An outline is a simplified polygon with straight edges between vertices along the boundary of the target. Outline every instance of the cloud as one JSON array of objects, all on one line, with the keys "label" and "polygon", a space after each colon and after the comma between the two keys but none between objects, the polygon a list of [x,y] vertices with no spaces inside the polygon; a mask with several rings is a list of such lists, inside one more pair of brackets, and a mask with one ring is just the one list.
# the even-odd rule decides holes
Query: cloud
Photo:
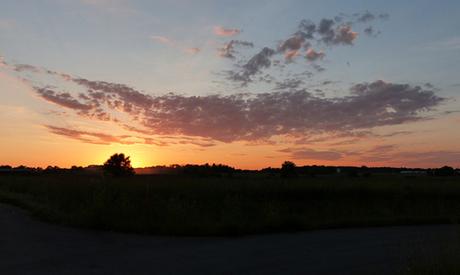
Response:
[{"label": "cloud", "polygon": [[296,51],[300,49],[305,41],[305,37],[301,36],[303,35],[296,34],[295,36],[291,37],[286,40],[282,42],[278,48],[278,51],[282,52],[291,51]]},{"label": "cloud", "polygon": [[307,51],[305,56],[307,60],[312,61],[316,61],[316,60],[324,58],[325,54],[322,52],[318,52],[311,48],[310,47]]},{"label": "cloud", "polygon": [[378,36],[380,33],[380,31],[375,31],[373,27],[371,26],[368,27],[364,29],[364,33],[369,36],[374,37]]},{"label": "cloud", "polygon": [[[99,132],[80,130],[49,125],[45,125],[48,131],[54,134],[77,140],[81,141],[85,143],[102,145],[117,144],[131,145],[134,144],[143,144],[160,146],[183,145],[194,145],[200,147],[211,147],[217,145],[213,140],[202,138],[195,138],[176,136],[170,136],[162,137],[154,135],[149,132],[149,136],[113,135]],[[128,130],[137,133],[136,128],[129,127]],[[148,131],[142,133],[147,135]]]},{"label": "cloud", "polygon": [[355,14],[356,17],[358,22],[368,22],[374,20],[375,20],[376,16],[368,11],[365,12],[361,14]]},{"label": "cloud", "polygon": [[191,47],[193,48],[186,48],[185,51],[186,53],[191,54],[196,54],[200,52],[201,50],[202,49],[195,47]]},{"label": "cloud", "polygon": [[397,146],[392,144],[388,144],[386,145],[379,145],[374,147],[369,150],[365,151],[368,153],[376,153],[380,154],[383,153],[387,153],[391,151],[392,151],[397,148]]},{"label": "cloud", "polygon": [[15,64],[14,66],[13,64],[13,69],[18,72],[28,71],[32,72],[37,73],[41,71],[41,69],[35,66],[30,65],[26,64]]},{"label": "cloud", "polygon": [[[299,56],[303,55],[307,60],[312,61],[320,60],[325,56],[325,52],[316,52],[314,48],[320,46],[326,46],[331,47],[353,45],[358,36],[358,32],[353,30],[354,25],[363,24],[368,24],[372,21],[388,17],[384,14],[375,14],[368,11],[361,13],[356,13],[352,15],[340,14],[333,18],[322,18],[318,23],[305,19],[301,20],[294,33],[287,38],[280,41],[274,48],[277,50],[263,56],[262,62],[251,63],[261,58],[261,52],[272,47],[266,46],[259,52],[252,56],[248,61],[244,60],[237,60],[235,67],[238,69],[227,71],[229,77],[227,79],[245,86],[257,79],[265,82],[266,77],[260,78],[253,78],[254,75],[265,69],[269,68],[272,61],[276,64],[280,64],[276,56],[283,55],[285,63],[283,66],[276,66],[278,72],[270,72],[282,74],[280,71],[285,69],[287,65],[292,63]],[[233,44],[231,41],[220,49],[220,56],[236,59],[235,52],[233,52]],[[372,26],[368,26],[363,32],[372,37],[377,36],[380,32],[375,31]],[[255,67],[255,70],[248,69],[244,66],[241,68],[240,64],[247,62],[246,65],[253,64],[263,64],[265,65]],[[321,66],[314,63],[313,68],[318,72],[326,70]],[[305,55],[301,53],[303,48],[306,50]],[[273,78],[270,74],[268,78]]]},{"label": "cloud", "polygon": [[332,151],[324,151],[316,150],[309,148],[286,148],[288,149],[283,149],[278,151],[284,153],[289,153],[291,158],[295,159],[299,159],[306,160],[304,159],[313,160],[323,160],[330,161],[337,160],[342,158],[344,154],[340,152]]},{"label": "cloud", "polygon": [[149,37],[155,42],[166,45],[170,46],[172,48],[177,49],[191,55],[195,55],[201,51],[201,48],[195,47],[189,47],[182,45],[177,41],[174,41],[173,39],[163,36],[159,36],[155,35]]},{"label": "cloud", "polygon": [[335,32],[333,28],[334,24],[335,24],[334,20],[330,19],[323,18],[319,23],[317,32],[321,37],[321,39],[324,43],[329,44],[333,41],[335,36]]},{"label": "cloud", "polygon": [[293,78],[289,79],[285,79],[284,81],[276,83],[275,90],[293,90],[298,88],[305,82],[301,79],[298,79]]},{"label": "cloud", "polygon": [[321,41],[327,45],[352,45],[354,40],[356,39],[358,35],[357,32],[352,31],[351,25],[347,23],[336,26],[334,20],[330,19],[321,19],[318,29],[318,33],[320,37],[320,41]]},{"label": "cloud", "polygon": [[133,144],[137,142],[127,140],[132,137],[129,136],[115,136],[103,133],[97,132],[93,132],[76,130],[67,128],[59,127],[48,125],[44,126],[52,133],[70,138],[81,141],[85,143],[96,144],[100,144],[107,145],[112,143],[127,144]]},{"label": "cloud", "polygon": [[[122,84],[88,80],[74,77],[72,81],[87,90],[78,101],[67,93],[60,93],[47,88],[37,89],[37,93],[47,100],[67,108],[71,108],[85,116],[96,116],[102,112],[119,112],[127,114],[139,125],[158,135],[177,135],[201,137],[224,142],[267,140],[275,136],[284,135],[301,137],[312,133],[339,132],[347,133],[351,131],[371,129],[379,126],[394,125],[426,119],[422,112],[428,111],[442,103],[444,99],[435,95],[433,91],[406,84],[397,84],[380,81],[357,84],[351,87],[349,96],[330,98],[318,97],[304,89],[300,90],[293,89],[268,93],[252,94],[193,96],[184,96],[172,93],[159,96],[149,95]],[[286,88],[290,85],[295,88],[298,83],[284,83]]]},{"label": "cloud", "polygon": [[252,42],[243,41],[239,40],[232,40],[227,43],[224,44],[223,47],[219,48],[219,56],[226,58],[234,59],[237,52],[236,52],[235,48],[239,46],[248,47],[252,48],[254,46]]},{"label": "cloud", "polygon": [[316,24],[309,20],[303,19],[299,24],[298,28],[298,32],[295,34],[298,36],[300,36],[304,38],[305,39],[313,39],[314,37],[315,32],[317,31],[317,27]]},{"label": "cloud", "polygon": [[284,53],[286,54],[284,56],[286,61],[291,62],[294,58],[298,56],[299,54],[298,50],[290,50]]},{"label": "cloud", "polygon": [[358,34],[357,32],[352,31],[351,26],[347,25],[342,25],[344,26],[339,26],[336,30],[336,34],[333,40],[333,43],[337,44],[352,45],[354,40],[357,38]]},{"label": "cloud", "polygon": [[173,44],[173,41],[170,39],[166,37],[162,36],[158,36],[154,35],[154,36],[149,37],[156,42],[163,44]]},{"label": "cloud", "polygon": [[214,34],[220,36],[233,36],[238,35],[241,31],[240,29],[232,28],[225,28],[221,26],[214,26],[213,29]]},{"label": "cloud", "polygon": [[59,93],[47,88],[40,88],[36,87],[35,89],[40,96],[44,99],[48,101],[64,107],[80,111],[87,111],[93,108],[93,106],[84,104],[80,102],[74,98],[68,93]]},{"label": "cloud", "polygon": [[233,81],[240,82],[244,86],[253,81],[253,76],[261,72],[262,69],[271,67],[271,62],[270,58],[275,54],[275,51],[270,48],[266,47],[256,54],[243,65],[240,70],[236,72],[234,71],[229,71],[228,79]]},{"label": "cloud", "polygon": [[[54,76],[66,75],[65,80],[75,83],[77,88],[69,88],[66,81],[66,88],[74,91],[65,92],[50,86],[39,87],[35,85],[34,90],[44,100],[74,111],[81,116],[127,124],[128,119],[130,124],[147,129],[150,133],[158,135],[175,135],[204,138],[215,141],[230,142],[238,141],[265,142],[276,136],[284,136],[297,139],[307,136],[328,133],[348,135],[353,132],[365,132],[381,126],[396,125],[428,119],[428,113],[447,100],[436,95],[434,90],[425,85],[417,86],[385,82],[381,80],[356,84],[350,87],[349,94],[345,96],[328,98],[316,95],[313,91],[300,87],[304,83],[297,78],[291,78],[281,82],[276,82],[277,90],[270,92],[253,94],[249,93],[226,95],[213,94],[205,96],[188,96],[172,93],[161,95],[154,95],[143,92],[123,84],[90,80],[42,69],[40,73],[49,74]],[[261,67],[270,66],[269,57],[276,51],[267,48],[258,58],[244,65],[246,76],[250,77],[259,72]],[[20,66],[21,70],[35,72],[36,66]],[[125,120],[111,119],[118,114]]]}]

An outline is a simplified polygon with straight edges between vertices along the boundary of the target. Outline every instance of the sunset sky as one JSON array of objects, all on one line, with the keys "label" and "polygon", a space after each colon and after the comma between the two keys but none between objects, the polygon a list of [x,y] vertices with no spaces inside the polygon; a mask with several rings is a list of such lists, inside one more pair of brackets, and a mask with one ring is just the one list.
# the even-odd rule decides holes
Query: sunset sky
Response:
[{"label": "sunset sky", "polygon": [[278,167],[286,159],[299,164],[435,167],[446,165],[460,167],[460,1],[293,1],[224,1],[76,0],[0,0],[0,164],[39,166],[55,165],[60,166],[102,164],[112,153],[121,152],[131,156],[134,167],[192,163],[223,163],[240,168]]}]

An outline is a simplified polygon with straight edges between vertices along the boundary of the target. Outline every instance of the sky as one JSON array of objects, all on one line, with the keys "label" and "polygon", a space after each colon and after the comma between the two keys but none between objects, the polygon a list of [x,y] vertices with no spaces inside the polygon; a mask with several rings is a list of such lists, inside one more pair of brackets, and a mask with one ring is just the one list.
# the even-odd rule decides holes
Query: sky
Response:
[{"label": "sky", "polygon": [[101,164],[113,153],[121,152],[131,156],[134,167],[194,163],[222,163],[245,169],[277,167],[286,159],[300,165],[337,165],[419,167],[460,166],[460,1],[308,1],[304,0],[270,1],[222,1],[72,0],[0,0],[0,164],[36,166],[44,167]]}]

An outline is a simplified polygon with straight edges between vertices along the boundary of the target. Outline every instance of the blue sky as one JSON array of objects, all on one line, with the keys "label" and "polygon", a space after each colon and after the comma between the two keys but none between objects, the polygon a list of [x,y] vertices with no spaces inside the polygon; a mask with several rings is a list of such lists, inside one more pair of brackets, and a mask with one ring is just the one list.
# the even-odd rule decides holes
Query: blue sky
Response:
[{"label": "blue sky", "polygon": [[[58,70],[70,72],[86,76],[132,84],[140,88],[157,91],[157,89],[186,89],[176,81],[184,77],[184,82],[197,82],[190,91],[180,90],[185,93],[213,92],[213,87],[208,80],[213,77],[211,72],[217,72],[229,62],[214,59],[216,45],[209,45],[213,39],[217,43],[226,40],[213,37],[212,26],[219,25],[242,29],[239,39],[253,41],[257,46],[272,45],[292,33],[300,20],[307,18],[316,21],[324,17],[332,17],[342,12],[350,14],[367,10],[378,13],[383,12],[390,14],[390,19],[377,25],[382,34],[375,39],[362,38],[352,47],[344,47],[332,52],[326,61],[328,65],[328,71],[322,78],[333,77],[342,81],[353,82],[383,78],[394,81],[432,82],[452,93],[448,86],[456,83],[456,74],[459,70],[458,40],[460,36],[460,3],[456,1],[413,1],[409,2],[393,1],[177,1],[114,1],[104,0],[72,1],[58,0],[36,1],[3,1],[0,17],[5,26],[0,30],[3,38],[0,42],[1,55],[22,63],[37,64]],[[156,43],[149,38],[155,35],[168,37],[184,47],[199,47],[204,49],[198,56],[189,57],[179,50]],[[457,38],[457,43],[450,48],[442,44]],[[199,76],[191,77],[196,71]],[[351,66],[347,67],[345,62],[350,62]]]},{"label": "blue sky", "polygon": [[[429,153],[447,163],[458,164],[454,159],[460,148],[454,141],[460,137],[458,112],[460,56],[460,1],[227,1],[59,0],[30,1],[22,0],[0,0],[0,56],[6,61],[0,71],[4,76],[0,87],[4,92],[3,109],[19,106],[40,114],[38,119],[25,125],[42,127],[38,136],[49,133],[83,143],[99,143],[87,138],[103,139],[105,143],[149,145],[145,136],[140,137],[126,131],[120,119],[151,131],[159,140],[171,134],[185,138],[177,143],[186,145],[189,138],[204,146],[192,150],[203,150],[202,161],[232,150],[240,153],[254,147],[253,158],[266,159],[255,166],[276,163],[289,156],[305,162],[320,161],[355,164],[368,158],[381,143],[394,150],[407,147],[410,152]],[[199,119],[195,120],[168,118],[168,113],[180,117],[179,103],[194,116],[199,112],[216,115],[214,108],[228,108],[234,112],[248,112],[246,116],[254,116],[239,127],[232,124],[238,117],[232,113],[214,120]],[[117,83],[134,89],[130,98],[119,98],[125,104],[132,104],[146,117],[140,118],[130,110],[113,108],[113,102],[89,101],[92,89],[116,97],[122,96]],[[302,39],[302,47],[294,51],[280,49],[299,29],[299,23],[306,18],[316,25],[315,38]],[[341,14],[342,21],[334,21],[331,30],[334,36],[329,42],[318,30],[323,19],[333,19]],[[135,93],[145,95],[148,102],[167,102],[167,110],[144,108]],[[359,121],[365,114],[370,119],[344,126],[335,124],[328,116],[338,114],[353,121]],[[415,155],[405,154],[395,164],[432,165],[434,158],[417,164]],[[281,101],[269,110],[272,120],[263,120],[257,103],[266,106],[274,98]],[[161,149],[153,146],[135,151],[147,154],[152,150],[165,156],[155,161],[172,162]],[[289,100],[300,100],[299,106],[290,104],[288,108],[301,108],[297,117],[283,109]],[[237,41],[232,47],[234,58],[224,58],[221,50],[233,40]],[[329,143],[301,142],[305,137],[325,136]],[[359,135],[365,139],[366,148],[354,145],[351,141]],[[288,81],[302,81],[294,88],[276,89]],[[106,113],[112,124],[95,119],[96,113],[102,117],[101,105]],[[238,96],[243,92],[253,97],[266,93],[252,101]],[[167,117],[166,123],[151,125],[157,117]],[[102,88],[94,81],[105,81],[111,85]],[[383,110],[378,114],[372,111],[366,104]],[[373,19],[359,20],[365,13],[371,14]],[[325,111],[311,112],[319,103]],[[116,135],[108,130],[115,125],[119,128]],[[366,35],[364,29],[373,27],[372,35]],[[259,55],[264,47],[268,49],[264,58]],[[124,142],[120,136],[130,136],[132,140]],[[4,127],[12,127],[4,116]],[[95,132],[114,135],[110,139]],[[171,92],[175,99],[162,97]],[[392,157],[388,156],[379,163],[386,163]],[[342,29],[347,36],[337,37]],[[198,124],[196,129],[183,125]],[[356,157],[357,153],[368,155],[361,158]],[[250,66],[251,58],[259,58]],[[32,65],[20,69],[19,64]],[[192,96],[202,96],[195,102]],[[22,90],[30,90],[27,97]],[[302,99],[293,99],[301,93]],[[63,79],[57,75],[70,75]],[[60,112],[66,115],[53,116]],[[433,138],[438,145],[433,147]],[[271,63],[264,67],[263,62]]]}]

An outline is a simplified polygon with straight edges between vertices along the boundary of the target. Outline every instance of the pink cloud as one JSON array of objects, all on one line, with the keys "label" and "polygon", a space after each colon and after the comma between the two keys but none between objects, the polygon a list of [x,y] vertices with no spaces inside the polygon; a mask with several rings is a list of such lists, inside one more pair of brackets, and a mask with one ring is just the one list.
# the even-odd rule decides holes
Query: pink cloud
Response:
[{"label": "pink cloud", "polygon": [[320,52],[315,51],[313,48],[309,48],[306,53],[306,56],[307,60],[312,61],[316,61],[316,60],[324,58],[325,54],[322,51]]},{"label": "pink cloud", "polygon": [[186,48],[184,51],[189,54],[196,54],[200,52],[201,50],[202,49],[195,47],[191,47],[193,48]]},{"label": "pink cloud", "polygon": [[287,52],[286,50],[284,57],[285,55],[285,59],[289,61],[296,57],[297,55],[298,57],[298,50],[288,50]]},{"label": "pink cloud", "polygon": [[166,37],[162,36],[151,36],[151,39],[155,41],[156,42],[164,44],[171,44],[173,43],[172,40]]},{"label": "pink cloud", "polygon": [[221,26],[214,26],[213,31],[215,35],[222,36],[233,36],[238,34],[242,31],[240,29],[232,28],[225,28]]}]

